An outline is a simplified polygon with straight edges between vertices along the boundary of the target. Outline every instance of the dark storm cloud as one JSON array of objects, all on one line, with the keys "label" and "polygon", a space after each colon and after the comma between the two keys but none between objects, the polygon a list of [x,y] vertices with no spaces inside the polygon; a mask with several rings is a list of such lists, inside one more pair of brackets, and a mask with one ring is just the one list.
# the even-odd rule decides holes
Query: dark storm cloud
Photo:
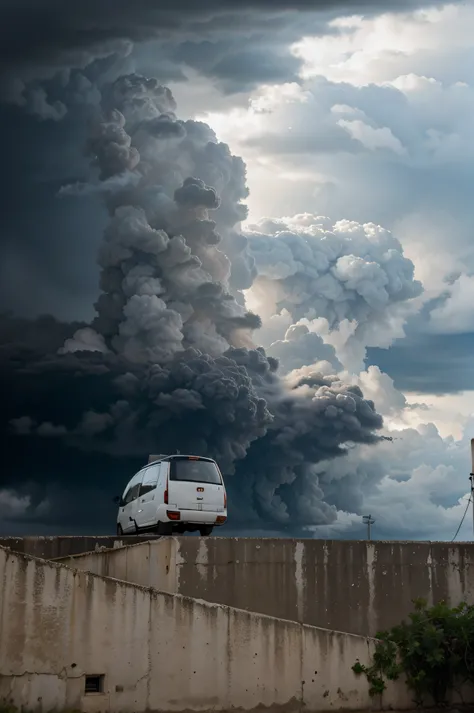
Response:
[{"label": "dark storm cloud", "polygon": [[[344,453],[340,441],[372,442],[382,421],[358,389],[349,388],[334,379],[314,378],[306,395],[293,399],[289,393],[284,394],[274,372],[276,364],[265,358],[263,351],[232,350],[216,360],[191,350],[165,367],[132,365],[113,355],[78,353],[63,357],[45,356],[21,349],[13,360],[2,361],[1,375],[4,403],[1,444],[8,465],[1,486],[26,490],[33,501],[28,511],[34,522],[54,521],[57,526],[77,526],[84,518],[83,508],[70,506],[94,489],[100,505],[86,513],[88,523],[100,523],[107,511],[113,517],[110,497],[143,462],[143,455],[157,448],[170,453],[180,449],[216,457],[227,476],[238,466],[234,476],[228,477],[228,488],[233,495],[232,520],[286,523],[292,516],[308,523],[333,521],[335,509],[325,504],[324,496],[304,459],[330,458]],[[48,497],[54,504],[55,514],[38,506]],[[296,492],[291,488],[278,492],[281,486],[295,483]],[[334,433],[334,419],[340,424]]]},{"label": "dark storm cloud", "polygon": [[40,353],[55,352],[62,347],[66,339],[70,338],[74,332],[85,325],[80,322],[72,322],[64,323],[49,315],[43,316],[33,321],[17,317],[4,312],[0,317],[0,350],[2,355],[14,345],[16,350],[20,350]]},{"label": "dark storm cloud", "polygon": [[16,313],[28,316],[49,312],[63,319],[89,319],[93,313],[92,305],[97,293],[98,270],[96,266],[96,256],[106,214],[100,202],[91,194],[80,203],[69,196],[58,199],[57,195],[62,186],[80,181],[89,173],[89,163],[82,150],[88,134],[86,108],[77,106],[60,122],[40,121],[17,107],[0,105],[0,149],[8,171],[8,180],[4,180],[1,198],[2,222],[2,236],[0,246],[0,311],[14,309]]},{"label": "dark storm cloud", "polygon": [[[174,453],[184,440],[192,450],[218,453],[223,468],[229,471],[237,457],[243,457],[253,439],[262,435],[272,419],[263,398],[258,396],[251,380],[251,372],[239,368],[231,352],[215,360],[191,349],[164,367],[155,364],[151,366],[135,365],[112,353],[105,355],[89,352],[78,352],[61,356],[51,354],[43,356],[22,350],[17,352],[16,359],[2,361],[2,379],[4,387],[8,381],[15,400],[8,402],[3,418],[9,413],[9,426],[6,430],[13,439],[32,435],[31,445],[41,450],[44,439],[56,442],[48,447],[60,449],[70,447],[128,458],[140,458],[157,447]],[[81,484],[92,485],[97,477],[93,469],[81,476]]]},{"label": "dark storm cloud", "polygon": [[336,377],[325,377],[316,371],[294,381],[291,387],[299,394],[296,399],[290,394],[275,404],[274,420],[263,437],[253,443],[244,462],[237,465],[237,476],[242,471],[246,477],[241,479],[239,501],[246,505],[242,510],[247,517],[252,509],[261,520],[285,525],[295,523],[296,527],[314,522],[328,524],[336,520],[336,508],[327,502],[315,471],[315,464],[326,457],[332,459],[345,453],[340,440],[332,429],[336,420],[344,435],[343,442],[374,443],[373,436],[369,432],[381,422],[375,412],[373,403],[364,399],[359,388],[345,385]]},{"label": "dark storm cloud", "polygon": [[[253,345],[252,332],[260,326],[260,316],[247,312],[241,299],[230,291],[231,259],[220,249],[230,245],[229,253],[251,268],[247,239],[239,239],[236,224],[243,213],[241,201],[246,194],[244,165],[205,125],[190,121],[181,124],[183,130],[164,139],[146,128],[164,114],[175,122],[173,97],[156,82],[134,74],[119,79],[104,93],[103,118],[91,126],[92,140],[86,145],[94,167],[91,178],[99,171],[104,187],[130,171],[138,180],[98,192],[108,218],[98,253],[101,292],[92,323],[67,326],[46,318],[30,335],[28,322],[6,318],[0,352],[0,387],[5,395],[0,440],[7,469],[2,482],[3,496],[12,500],[11,490],[31,499],[24,516],[49,522],[59,510],[58,526],[65,520],[73,527],[82,510],[67,503],[94,489],[110,495],[151,452],[184,450],[216,457],[230,482],[234,505],[233,518],[284,524],[293,519],[308,523],[331,523],[336,510],[325,502],[313,464],[345,453],[346,442],[376,443],[383,420],[359,389],[310,371],[287,386],[278,375],[278,361]],[[88,194],[78,191],[78,201]]]},{"label": "dark storm cloud", "polygon": [[147,123],[146,129],[150,134],[157,138],[162,138],[183,137],[185,133],[185,130],[182,122],[173,121],[168,115],[163,115]]},{"label": "dark storm cloud", "polygon": [[[190,165],[184,158],[189,150],[198,169],[204,155],[208,162],[224,165],[225,173],[221,180],[224,184],[232,182],[234,170],[239,168],[228,151],[214,155],[200,142],[201,127],[190,121],[180,125],[183,131],[165,137],[146,130],[149,122],[154,126],[163,114],[172,122],[176,105],[170,91],[155,80],[134,74],[120,78],[104,89],[103,103],[104,117],[95,128],[89,150],[105,181],[136,168],[138,183],[131,193],[125,189],[106,201],[112,216],[99,252],[102,294],[96,304],[98,318],[93,325],[119,351],[132,361],[167,360],[190,344],[216,355],[220,354],[231,344],[235,345],[234,330],[259,328],[260,318],[247,313],[228,291],[224,283],[230,275],[229,262],[225,255],[211,246],[220,241],[193,241],[188,245],[185,239],[191,234],[195,239],[201,231],[195,227],[203,225],[205,234],[210,226],[208,211],[217,211],[221,204],[214,188],[206,184],[202,178],[180,175],[181,165]],[[165,185],[149,199],[149,190],[155,190],[157,178]],[[233,199],[224,193],[223,206]],[[226,226],[224,213],[222,227],[233,228],[233,221]],[[174,202],[167,193],[166,188],[173,194]]]},{"label": "dark storm cloud", "polygon": [[297,81],[301,61],[290,52],[289,44],[304,33],[304,29],[296,21],[295,25],[284,27],[276,36],[274,32],[268,37],[261,31],[253,35],[246,31],[245,36],[230,36],[227,41],[187,40],[171,48],[171,55],[178,64],[184,63],[216,81],[224,92],[250,91],[257,83],[275,83]]},{"label": "dark storm cloud", "polygon": [[219,200],[214,189],[205,185],[204,181],[190,177],[185,180],[180,188],[176,189],[174,196],[175,201],[180,205],[189,207],[196,206],[203,206],[209,209],[214,210],[219,207]]},{"label": "dark storm cloud", "polygon": [[[87,66],[95,59],[113,55],[124,56],[131,50],[131,43],[139,44],[155,39],[175,45],[174,65],[189,62],[223,83],[231,91],[252,86],[252,77],[258,77],[262,81],[287,81],[294,77],[297,63],[287,52],[288,44],[302,35],[321,32],[328,20],[341,15],[364,14],[412,10],[421,6],[438,4],[437,0],[400,0],[387,3],[380,0],[253,0],[243,0],[236,5],[234,0],[205,0],[198,4],[190,0],[178,0],[172,4],[147,0],[131,3],[126,0],[118,0],[111,11],[108,0],[88,0],[73,4],[52,0],[41,0],[33,5],[26,0],[3,2],[0,11],[0,73],[3,77],[3,94],[18,102],[28,102],[22,82],[34,79],[52,77],[57,69]],[[199,44],[206,40],[212,43],[231,42],[228,48],[210,47]],[[162,67],[170,77],[169,58],[174,52],[169,51]],[[47,112],[60,109],[57,105]]]},{"label": "dark storm cloud", "polygon": [[424,0],[401,0],[385,4],[378,0],[290,0],[241,0],[237,7],[234,0],[205,0],[197,5],[193,0],[176,0],[172,3],[149,0],[139,0],[131,4],[126,0],[116,0],[112,13],[107,0],[86,0],[66,6],[59,0],[41,0],[33,5],[27,0],[10,0],[2,3],[1,11],[2,43],[1,61],[4,66],[10,63],[21,64],[41,61],[45,62],[109,42],[124,39],[142,41],[158,36],[166,36],[170,32],[180,32],[193,35],[214,29],[236,29],[257,25],[263,26],[267,18],[289,11],[318,12],[336,12],[340,15],[347,14],[413,10],[417,7],[438,4]]},{"label": "dark storm cloud", "polygon": [[[192,350],[165,366],[135,366],[113,355],[78,353],[63,357],[39,356],[36,362],[30,352],[1,363],[2,392],[7,395],[2,417],[1,446],[9,465],[1,486],[14,488],[34,481],[32,509],[47,497],[51,497],[73,526],[76,515],[66,501],[97,486],[97,497],[121,487],[134,468],[140,467],[146,454],[157,448],[165,452],[185,450],[215,457],[228,477],[228,486],[233,495],[233,522],[250,520],[284,523],[293,518],[300,522],[332,522],[336,511],[327,504],[308,463],[344,454],[343,441],[374,442],[382,420],[358,389],[319,375],[293,387],[306,389],[296,398],[284,392],[274,372],[276,365],[260,351],[232,350],[216,360]],[[62,518],[48,512],[46,518],[61,524]],[[77,517],[85,515],[78,507]]]},{"label": "dark storm cloud", "polygon": [[139,155],[137,149],[131,146],[131,139],[124,129],[125,121],[124,117],[117,112],[112,114],[109,121],[103,122],[98,125],[94,134],[88,143],[86,153],[94,157],[95,163],[100,167],[99,180],[105,180],[115,175],[133,170],[139,162]]}]

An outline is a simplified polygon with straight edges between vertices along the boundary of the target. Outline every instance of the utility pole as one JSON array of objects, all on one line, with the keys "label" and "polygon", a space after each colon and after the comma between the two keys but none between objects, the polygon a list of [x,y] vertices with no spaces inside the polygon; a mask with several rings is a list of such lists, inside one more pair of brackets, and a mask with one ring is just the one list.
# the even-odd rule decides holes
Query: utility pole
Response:
[{"label": "utility pole", "polygon": [[472,507],[473,527],[473,540],[474,538],[474,437],[471,440],[471,472],[469,477],[471,486],[471,503]]},{"label": "utility pole", "polygon": [[[367,527],[367,538],[370,542],[371,538],[371,527],[375,522],[375,518],[374,520],[370,514],[366,516],[363,516],[363,523],[368,526]],[[472,448],[474,448],[474,439],[472,439],[471,444],[472,444]],[[473,458],[474,456],[474,450],[473,452]]]}]

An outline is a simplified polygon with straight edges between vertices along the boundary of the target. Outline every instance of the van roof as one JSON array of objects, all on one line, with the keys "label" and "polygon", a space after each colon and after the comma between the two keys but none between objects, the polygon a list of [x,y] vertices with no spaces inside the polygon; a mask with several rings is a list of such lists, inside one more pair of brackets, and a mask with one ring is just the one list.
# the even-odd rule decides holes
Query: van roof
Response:
[{"label": "van roof", "polygon": [[[173,455],[150,455],[148,461],[148,465],[158,462],[166,460],[185,459],[197,459],[215,463],[215,460],[211,458],[202,456],[198,456],[193,454],[177,454]],[[142,466],[145,468],[146,466]]]},{"label": "van roof", "polygon": [[163,459],[167,457],[165,454],[161,454],[159,455],[149,455],[148,460],[148,464],[150,464],[159,460]]}]

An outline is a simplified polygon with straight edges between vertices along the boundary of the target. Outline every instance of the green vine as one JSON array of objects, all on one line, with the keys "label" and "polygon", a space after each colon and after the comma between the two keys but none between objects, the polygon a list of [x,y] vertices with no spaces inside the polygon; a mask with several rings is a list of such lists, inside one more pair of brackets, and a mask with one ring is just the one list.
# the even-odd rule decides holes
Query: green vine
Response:
[{"label": "green vine", "polygon": [[377,634],[377,641],[371,663],[367,666],[357,661],[352,668],[356,675],[365,675],[369,684],[369,692],[371,696],[381,695],[385,689],[387,681],[396,680],[403,674],[408,688],[413,692],[416,705],[423,705],[428,696],[437,705],[445,703],[448,692],[455,690],[462,697],[462,687],[467,683],[474,683],[474,606],[462,602],[459,606],[451,608],[443,601],[429,608],[423,599],[413,600],[415,611],[409,615],[409,621]]}]

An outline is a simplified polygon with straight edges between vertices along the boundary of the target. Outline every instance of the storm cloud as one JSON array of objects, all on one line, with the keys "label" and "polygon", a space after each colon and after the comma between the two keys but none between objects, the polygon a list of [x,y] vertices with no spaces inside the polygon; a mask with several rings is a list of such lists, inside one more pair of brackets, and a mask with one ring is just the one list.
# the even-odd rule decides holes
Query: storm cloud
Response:
[{"label": "storm cloud", "polygon": [[[233,522],[319,524],[334,521],[336,510],[326,503],[312,465],[345,454],[348,443],[377,443],[383,420],[360,389],[314,368],[285,381],[278,375],[278,360],[255,346],[261,317],[247,310],[240,286],[251,284],[257,273],[247,239],[240,237],[237,224],[245,213],[245,167],[205,124],[178,121],[172,94],[154,81],[135,75],[120,78],[104,92],[101,115],[93,126],[85,149],[91,160],[90,181],[109,186],[100,194],[109,217],[98,253],[101,293],[95,305],[97,317],[89,324],[66,325],[44,317],[41,328],[24,337],[28,323],[4,317],[1,376],[5,393],[9,395],[2,426],[2,444],[8,465],[5,488],[17,489],[19,499],[29,497],[27,511],[42,514],[39,504],[60,497],[62,514],[67,510],[66,488],[78,493],[97,486],[98,492],[112,494],[150,452],[188,451],[215,457],[228,477]],[[179,126],[179,130],[155,131],[159,120]],[[137,176],[133,182],[113,180],[131,172]],[[240,278],[233,275],[232,260],[240,264]],[[80,511],[71,511],[69,520],[73,528]],[[326,353],[338,364],[329,348]]]},{"label": "storm cloud", "polygon": [[289,372],[311,364],[319,363],[321,369],[329,369],[330,373],[336,373],[342,369],[342,365],[339,361],[333,346],[325,343],[320,335],[310,331],[305,324],[294,324],[289,327],[285,334],[284,339],[274,341],[267,350],[267,354],[278,359],[281,373]]},{"label": "storm cloud", "polygon": [[414,280],[414,264],[404,256],[400,243],[390,232],[374,224],[361,225],[353,221],[340,221],[333,226],[326,218],[304,214],[288,219],[262,221],[247,232],[250,253],[255,260],[258,276],[252,288],[257,298],[260,291],[265,294],[265,305],[271,305],[272,314],[285,309],[296,319],[322,317],[327,319],[331,327],[337,326],[343,319],[356,320],[359,325],[384,312],[391,303],[404,302],[422,293],[421,282]]},{"label": "storm cloud", "polygon": [[[38,80],[54,81],[67,86],[73,69],[84,70],[96,61],[107,62],[111,57],[123,62],[138,46],[143,70],[151,66],[147,53],[153,54],[155,70],[160,65],[165,79],[184,77],[182,67],[191,67],[216,81],[228,92],[248,90],[260,82],[295,81],[302,62],[289,51],[289,45],[304,35],[334,31],[327,23],[338,17],[359,14],[369,15],[381,12],[404,12],[428,5],[427,0],[402,0],[385,4],[377,0],[276,0],[244,0],[237,6],[231,1],[205,0],[197,5],[189,0],[180,0],[172,4],[142,0],[131,5],[124,0],[115,3],[113,14],[106,0],[83,1],[67,7],[56,0],[42,0],[33,4],[20,0],[2,3],[0,10],[1,43],[0,62],[0,92],[4,99],[22,106],[44,118],[59,119],[68,110],[62,99],[52,98]],[[75,93],[91,97],[91,89],[81,81]]]},{"label": "storm cloud", "polygon": [[297,0],[293,3],[286,0],[242,0],[237,9],[231,0],[205,0],[197,6],[192,0],[178,0],[172,4],[142,0],[131,5],[125,0],[119,0],[114,6],[114,12],[110,13],[110,5],[104,0],[85,0],[67,8],[56,0],[42,0],[33,7],[25,0],[2,2],[1,14],[2,38],[2,65],[18,65],[41,61],[47,62],[60,57],[78,60],[88,51],[93,51],[110,43],[128,40],[140,42],[156,37],[166,37],[170,32],[186,34],[194,38],[199,33],[256,26],[262,29],[269,18],[277,18],[291,10],[309,13],[326,12],[335,12],[341,15],[387,11],[407,11],[425,5],[424,0],[403,0],[389,4],[381,4],[379,0]]}]

